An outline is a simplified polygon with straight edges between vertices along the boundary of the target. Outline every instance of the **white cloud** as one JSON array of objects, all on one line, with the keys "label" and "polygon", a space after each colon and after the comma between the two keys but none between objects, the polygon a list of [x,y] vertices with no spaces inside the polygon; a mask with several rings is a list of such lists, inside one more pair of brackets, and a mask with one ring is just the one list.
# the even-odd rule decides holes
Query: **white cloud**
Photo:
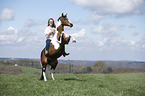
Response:
[{"label": "white cloud", "polygon": [[71,36],[76,37],[74,38],[78,37],[82,37],[85,36],[86,32],[86,30],[84,28],[82,29],[77,33],[72,34]]},{"label": "white cloud", "polygon": [[[104,18],[106,17],[104,16],[99,14],[93,13],[90,17],[89,21],[95,23],[97,23]],[[87,22],[88,22],[88,21],[87,20]]]},{"label": "white cloud", "polygon": [[17,29],[16,29],[11,26],[10,26],[7,31],[2,33],[1,35],[0,33],[0,43],[3,44],[12,43],[17,41],[18,37],[18,33]]},{"label": "white cloud", "polygon": [[136,43],[135,41],[131,40],[130,43],[130,45],[134,46]]},{"label": "white cloud", "polygon": [[144,13],[143,8],[145,4],[144,0],[72,0],[72,2],[78,5],[84,6],[85,7],[98,13],[107,14],[123,15],[127,15],[140,14]]},{"label": "white cloud", "polygon": [[[45,26],[42,27],[43,23],[42,21],[36,21],[32,19],[28,19],[28,21],[27,19],[23,27],[19,30],[15,29],[17,28],[11,27],[13,26],[8,27],[6,31],[0,32],[0,45],[4,46],[5,47],[10,46],[14,48],[20,48],[20,47],[24,49],[28,49],[33,47],[34,48],[40,48],[44,47],[45,42],[45,38],[44,33],[43,34],[44,29],[41,29]],[[37,28],[33,28],[36,26],[38,27]],[[41,26],[37,26],[38,25],[42,25]]]},{"label": "white cloud", "polygon": [[98,26],[94,28],[93,29],[93,33],[104,33],[105,31],[103,26],[101,25]]},{"label": "white cloud", "polygon": [[[96,26],[98,27],[92,28],[93,34],[94,35],[99,35],[101,36],[100,39],[91,38],[93,39],[89,38],[91,37],[84,36],[86,30],[85,29],[81,29],[80,32],[74,34],[74,36],[83,36],[83,38],[77,38],[78,40],[76,41],[80,42],[76,44],[78,44],[78,48],[85,49],[86,49],[86,50],[90,48],[91,49],[95,50],[95,49],[103,51],[101,50],[111,50],[115,49],[118,50],[122,50],[131,49],[131,47],[136,46],[136,42],[132,40],[125,40],[125,38],[121,37],[121,34],[120,36],[118,31],[122,30],[124,29],[124,25],[115,25],[108,23],[101,25]],[[84,35],[80,35],[80,33],[82,34]]]},{"label": "white cloud", "polygon": [[[99,41],[95,41],[97,42],[97,45],[100,50],[101,47],[101,50],[114,50],[112,49],[119,50],[137,50],[141,49],[145,41],[145,39],[143,38],[138,42],[134,40],[124,39],[126,38],[122,37],[122,34],[121,36],[119,31],[122,31],[121,33],[123,32],[124,28],[124,25],[115,25],[108,23],[106,24],[96,26],[98,27],[92,28],[92,30],[93,34],[98,35],[102,36],[101,37],[101,39]],[[101,40],[102,39],[102,42]]]},{"label": "white cloud", "polygon": [[103,46],[104,44],[104,42],[100,42],[102,41],[98,42],[98,46]]},{"label": "white cloud", "polygon": [[3,44],[11,43],[15,42],[18,38],[18,34],[16,33],[18,33],[17,29],[16,29],[11,26],[10,26],[7,31],[2,33],[1,35],[0,33],[0,40],[1,42],[0,43]]},{"label": "white cloud", "polygon": [[2,32],[1,31],[0,38],[0,44],[6,45],[9,44],[13,44],[16,45],[14,44],[21,43],[24,39],[24,35],[23,37],[21,36],[20,35],[17,29],[11,26],[6,30],[8,31]]},{"label": "white cloud", "polygon": [[23,41],[23,39],[25,38],[21,37],[17,39],[19,40],[15,41],[18,42],[18,43]]},{"label": "white cloud", "polygon": [[140,48],[145,50],[145,35],[143,36],[142,36],[141,40],[137,42],[139,47]]},{"label": "white cloud", "polygon": [[[42,25],[45,24],[41,21],[36,21],[32,19],[27,19],[23,27],[19,32],[19,38],[17,39],[17,43],[23,42],[22,43],[24,44],[20,46],[25,46],[26,49],[34,47],[32,48],[41,48],[44,46],[45,42],[44,39],[45,41],[45,37],[43,31],[45,30],[41,28],[45,27]],[[38,26],[39,24],[41,26]],[[37,25],[37,28],[34,27],[36,27]]]},{"label": "white cloud", "polygon": [[[25,28],[19,31],[15,28],[11,26],[6,30],[8,31],[2,32],[0,34],[0,45],[10,46],[14,48],[20,48],[20,47],[24,49],[33,48],[40,48],[41,46],[41,49],[44,45],[45,43],[44,39],[45,41],[45,36],[43,40],[42,36],[40,36],[37,34],[32,33],[30,29],[29,31],[30,28],[26,29]],[[43,36],[43,33],[42,34]]]},{"label": "white cloud", "polygon": [[84,28],[79,31],[79,32],[71,34],[70,35],[72,39],[72,43],[74,41],[79,42],[75,39],[79,37],[84,37],[86,33],[86,28],[85,30]]},{"label": "white cloud", "polygon": [[8,31],[11,31],[17,34],[18,33],[17,29],[13,28],[11,25],[8,29]]},{"label": "white cloud", "polygon": [[142,45],[142,48],[145,48],[145,45]]},{"label": "white cloud", "polygon": [[125,25],[115,25],[108,23],[107,23],[103,25],[98,25],[98,26],[93,28],[92,31],[93,33],[98,34],[105,34],[103,33],[107,34],[105,33],[117,32],[118,30],[122,30],[124,26]]},{"label": "white cloud", "polygon": [[14,11],[10,9],[6,8],[2,11],[2,13],[0,17],[1,22],[2,21],[7,20],[13,20],[14,18]]},{"label": "white cloud", "polygon": [[6,35],[0,35],[0,41],[7,40],[8,36]]}]

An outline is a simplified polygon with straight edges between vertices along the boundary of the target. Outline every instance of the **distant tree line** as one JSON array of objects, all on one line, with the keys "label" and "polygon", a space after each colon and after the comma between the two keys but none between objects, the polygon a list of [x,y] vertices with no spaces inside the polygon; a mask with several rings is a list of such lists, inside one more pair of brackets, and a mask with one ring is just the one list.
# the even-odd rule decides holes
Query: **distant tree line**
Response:
[{"label": "distant tree line", "polygon": [[28,59],[24,60],[26,59],[19,59],[17,60],[0,60],[0,64],[7,65],[13,65],[17,64],[19,66],[28,67],[37,68],[41,68],[40,61],[38,60]]},{"label": "distant tree line", "polygon": [[[56,68],[56,71],[54,72],[59,73],[75,73],[73,74],[82,73],[102,73],[106,74],[113,73],[130,73],[145,72],[145,69],[128,68],[122,68],[106,66],[106,64],[102,61],[98,61],[94,63],[94,66],[77,65],[73,65],[69,63],[67,64],[60,63]],[[41,68],[40,61],[38,60],[26,59],[28,60],[23,59],[20,59],[16,60],[0,60],[0,65],[10,65],[14,66],[16,64],[19,66],[27,67],[36,68],[40,69]]]}]

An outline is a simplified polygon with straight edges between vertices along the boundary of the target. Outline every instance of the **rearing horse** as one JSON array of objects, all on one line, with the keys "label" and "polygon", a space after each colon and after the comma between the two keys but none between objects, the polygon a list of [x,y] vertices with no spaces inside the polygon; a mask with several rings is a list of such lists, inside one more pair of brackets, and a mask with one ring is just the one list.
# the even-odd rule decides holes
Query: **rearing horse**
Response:
[{"label": "rearing horse", "polygon": [[[53,75],[53,71],[54,71],[58,63],[57,57],[58,58],[64,54],[65,46],[65,44],[68,44],[70,40],[71,36],[67,37],[66,38],[64,32],[63,34],[64,30],[64,26],[74,27],[73,26],[73,24],[68,20],[67,15],[68,14],[64,15],[63,16],[63,12],[61,17],[59,17],[58,21],[59,25],[57,27],[57,31],[54,36],[54,40],[60,41],[61,38],[61,42],[58,47],[59,48],[55,48],[55,46],[54,45],[50,46],[49,50],[48,51],[49,55],[47,56],[45,56],[45,47],[41,52],[41,60],[42,70],[42,74],[40,80],[43,80],[44,78],[44,81],[47,81],[46,76],[46,72],[48,68],[52,71],[50,72],[53,80],[55,80]],[[48,76],[49,78],[49,74],[48,72]],[[53,40],[52,41],[53,43]]]}]

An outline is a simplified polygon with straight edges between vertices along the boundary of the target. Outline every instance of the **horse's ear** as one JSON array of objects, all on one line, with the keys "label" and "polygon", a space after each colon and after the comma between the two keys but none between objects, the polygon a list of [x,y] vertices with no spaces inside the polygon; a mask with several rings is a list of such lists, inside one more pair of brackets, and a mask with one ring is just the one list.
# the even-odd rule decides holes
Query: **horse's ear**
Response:
[{"label": "horse's ear", "polygon": [[64,16],[67,17],[67,14]]},{"label": "horse's ear", "polygon": [[62,18],[64,16],[62,12]]}]

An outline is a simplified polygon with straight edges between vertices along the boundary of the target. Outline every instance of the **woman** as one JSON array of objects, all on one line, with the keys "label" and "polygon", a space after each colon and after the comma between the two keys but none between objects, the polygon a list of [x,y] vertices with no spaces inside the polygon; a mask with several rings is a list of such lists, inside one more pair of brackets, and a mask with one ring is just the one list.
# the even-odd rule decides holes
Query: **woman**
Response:
[{"label": "woman", "polygon": [[45,55],[49,54],[48,53],[49,47],[51,40],[52,39],[54,35],[56,30],[56,26],[53,19],[51,17],[48,21],[48,25],[45,30],[46,44],[46,49],[45,47],[46,51],[45,49]]}]

